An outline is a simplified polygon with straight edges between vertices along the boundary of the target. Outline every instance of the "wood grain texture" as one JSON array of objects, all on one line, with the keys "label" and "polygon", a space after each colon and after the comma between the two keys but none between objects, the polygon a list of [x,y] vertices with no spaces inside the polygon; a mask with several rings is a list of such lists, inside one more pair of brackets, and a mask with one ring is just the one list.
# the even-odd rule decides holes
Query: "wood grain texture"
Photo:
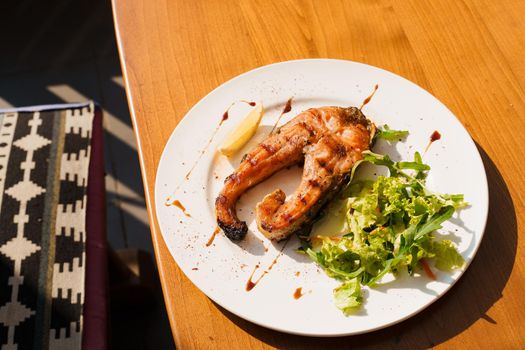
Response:
[{"label": "wood grain texture", "polygon": [[[282,348],[286,349],[359,347],[364,348],[519,348],[525,346],[525,299],[521,291],[525,288],[523,229],[525,177],[522,166],[525,161],[525,69],[522,61],[525,56],[525,3],[521,1],[460,0],[426,1],[361,0],[355,1],[295,1],[227,0],[223,1],[143,0],[113,0],[115,23],[130,108],[137,138],[157,261],[174,338],[179,349],[225,348],[254,349]],[[164,145],[177,123],[194,104],[215,87],[241,73],[259,66],[285,60],[318,57],[338,58],[363,62],[389,70],[413,81],[432,93],[449,107],[465,126],[477,143],[487,171],[490,194],[489,218],[486,233],[476,258],[459,282],[443,297],[420,314],[395,326],[368,334],[350,337],[323,339],[288,335],[258,327],[231,314],[210,301],[181,273],[168,252],[158,228],[153,205],[156,170]]]}]

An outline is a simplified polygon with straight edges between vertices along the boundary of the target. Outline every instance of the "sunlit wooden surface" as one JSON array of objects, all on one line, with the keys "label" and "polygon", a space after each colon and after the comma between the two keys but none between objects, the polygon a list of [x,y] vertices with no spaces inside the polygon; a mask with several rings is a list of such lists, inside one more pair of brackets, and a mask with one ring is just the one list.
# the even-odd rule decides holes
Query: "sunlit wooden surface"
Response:
[{"label": "sunlit wooden surface", "polygon": [[[521,348],[525,346],[525,291],[524,258],[525,129],[525,1],[500,0],[396,1],[383,0],[335,1],[280,1],[234,0],[216,1],[151,0],[113,0],[114,17],[127,93],[137,138],[157,260],[173,334],[179,349],[219,348],[223,349],[312,348],[420,348],[433,346],[447,348]],[[259,66],[283,60],[325,57],[359,61],[386,69],[405,77],[426,89],[447,105],[463,123],[477,143],[487,171],[490,190],[490,211],[486,234],[475,260],[460,281],[442,298],[420,314],[393,327],[360,336],[324,339],[293,336],[261,328],[230,314],[209,300],[180,271],[166,248],[157,224],[153,205],[156,170],[164,145],[177,123],[194,104],[215,87],[241,73]]]}]

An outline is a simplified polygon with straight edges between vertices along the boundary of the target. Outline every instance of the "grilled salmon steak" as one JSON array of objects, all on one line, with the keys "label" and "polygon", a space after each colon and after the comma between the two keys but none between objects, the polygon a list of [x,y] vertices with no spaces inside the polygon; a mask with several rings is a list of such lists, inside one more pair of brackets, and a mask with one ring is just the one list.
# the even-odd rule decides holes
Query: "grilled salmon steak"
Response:
[{"label": "grilled salmon steak", "polygon": [[269,239],[281,240],[311,223],[323,205],[337,193],[348,179],[353,166],[358,160],[362,159],[362,152],[368,149],[376,130],[375,125],[366,118],[358,108],[323,107],[309,109],[301,113],[270,135],[265,140],[244,156],[238,168],[225,179],[224,187],[216,199],[217,223],[229,239],[242,240],[247,232],[247,225],[236,216],[236,202],[243,193],[285,167],[304,162],[304,168],[301,182],[297,189],[287,199],[285,194],[280,188],[265,196],[256,208],[256,219],[259,230]]}]

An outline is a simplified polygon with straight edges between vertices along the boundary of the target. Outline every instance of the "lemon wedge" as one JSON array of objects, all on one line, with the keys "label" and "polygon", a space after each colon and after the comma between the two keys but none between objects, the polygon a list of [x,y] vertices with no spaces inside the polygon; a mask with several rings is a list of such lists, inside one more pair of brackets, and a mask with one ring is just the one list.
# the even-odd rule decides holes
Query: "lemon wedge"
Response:
[{"label": "lemon wedge", "polygon": [[222,144],[219,148],[219,152],[228,157],[232,156],[244,146],[256,132],[263,115],[263,105],[260,103],[255,106],[239,124],[235,129],[230,132]]}]

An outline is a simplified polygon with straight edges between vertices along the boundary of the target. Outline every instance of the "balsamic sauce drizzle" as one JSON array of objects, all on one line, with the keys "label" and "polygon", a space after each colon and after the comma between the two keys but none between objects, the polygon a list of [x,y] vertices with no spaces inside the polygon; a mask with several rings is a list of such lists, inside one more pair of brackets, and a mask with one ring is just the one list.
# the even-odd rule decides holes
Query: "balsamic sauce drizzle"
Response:
[{"label": "balsamic sauce drizzle", "polygon": [[282,111],[274,125],[269,135],[273,134],[273,133],[277,126],[283,115],[291,111],[292,107],[293,96],[287,100],[287,101]]},{"label": "balsamic sauce drizzle", "polygon": [[[203,156],[207,151],[209,147],[216,135],[222,125],[229,117],[229,111],[236,103],[240,102],[245,103],[251,106],[255,106],[257,102],[242,100],[232,102],[226,110],[222,115],[220,121],[214,130],[211,136],[207,142],[204,148],[200,151],[199,155],[188,172],[186,174],[182,182],[178,184],[173,192],[174,195],[179,189],[185,181],[189,180],[190,177],[193,171],[196,167]],[[170,196],[165,202],[170,202]]]},{"label": "balsamic sauce drizzle", "polygon": [[373,91],[370,96],[369,96],[364,100],[362,104],[359,108],[361,110],[365,105],[369,103],[376,92],[379,86],[380,85],[376,84]]},{"label": "balsamic sauce drizzle", "polygon": [[261,281],[263,277],[269,273],[269,272],[277,262],[278,260],[282,255],[286,246],[290,240],[289,237],[282,246],[280,251],[266,270],[262,272],[262,274],[254,281],[253,282],[253,277],[256,271],[259,269],[260,265],[258,264],[256,265],[247,282],[246,287],[246,291],[248,292],[250,291]]},{"label": "balsamic sauce drizzle", "polygon": [[186,216],[191,218],[192,217],[187,211],[183,204],[177,199],[171,200],[172,199],[168,199],[165,203],[166,206],[174,206],[180,209],[184,214]]},{"label": "balsamic sauce drizzle", "polygon": [[217,226],[211,236],[206,244],[206,247],[210,247],[218,233],[222,230]]},{"label": "balsamic sauce drizzle", "polygon": [[436,141],[440,140],[441,138],[441,134],[436,130],[431,134],[429,142],[425,149],[424,154],[426,153],[432,144]]},{"label": "balsamic sauce drizzle", "polygon": [[302,292],[302,287],[300,287],[296,289],[293,296],[294,296],[294,300],[295,298],[296,300],[300,298],[304,295]]}]

